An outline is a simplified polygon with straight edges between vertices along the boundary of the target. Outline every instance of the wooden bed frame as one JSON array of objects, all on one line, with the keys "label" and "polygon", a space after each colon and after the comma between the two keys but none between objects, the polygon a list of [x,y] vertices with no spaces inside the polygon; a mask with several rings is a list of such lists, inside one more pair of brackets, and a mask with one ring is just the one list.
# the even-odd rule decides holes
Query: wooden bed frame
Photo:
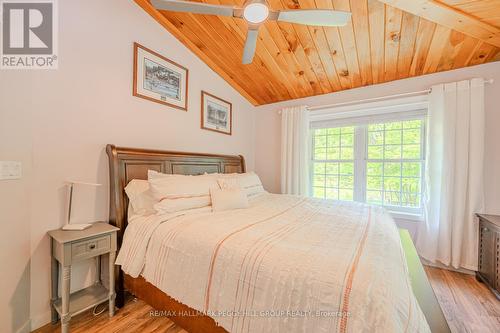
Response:
[{"label": "wooden bed frame", "polygon": [[[219,155],[127,148],[117,147],[108,143],[106,150],[109,160],[110,188],[110,223],[120,229],[118,233],[118,245],[120,246],[127,223],[127,217],[128,199],[124,191],[125,186],[133,179],[147,179],[147,170],[153,170],[170,174],[196,175],[206,173],[242,173],[246,171],[243,156]],[[116,265],[115,279],[116,293],[116,305],[121,308],[124,304],[127,291],[149,304],[156,309],[164,312],[158,313],[168,317],[174,322],[191,333],[221,333],[227,331],[218,325],[214,320],[175,300],[151,284],[141,277],[133,278],[126,274]],[[435,295],[426,276],[410,237],[407,231],[400,231],[401,238],[407,261],[413,290],[433,333],[450,331]]]}]

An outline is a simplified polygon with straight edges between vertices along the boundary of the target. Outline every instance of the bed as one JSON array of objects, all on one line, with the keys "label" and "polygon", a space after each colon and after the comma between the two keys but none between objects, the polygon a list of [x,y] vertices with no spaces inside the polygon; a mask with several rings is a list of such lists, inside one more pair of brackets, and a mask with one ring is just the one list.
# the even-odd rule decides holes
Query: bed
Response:
[{"label": "bed", "polygon": [[180,216],[154,216],[135,221],[127,228],[127,198],[123,189],[131,179],[147,179],[148,170],[177,174],[195,175],[206,173],[245,173],[245,164],[243,156],[212,155],[125,148],[107,145],[110,169],[110,222],[120,229],[118,237],[122,257],[116,273],[117,306],[123,305],[126,291],[143,300],[190,332],[354,332],[370,330],[384,332],[450,332],[448,327],[406,231],[399,232],[392,221],[382,209],[361,204],[336,202],[281,195],[265,194],[251,200],[250,208],[221,213],[201,212]]}]

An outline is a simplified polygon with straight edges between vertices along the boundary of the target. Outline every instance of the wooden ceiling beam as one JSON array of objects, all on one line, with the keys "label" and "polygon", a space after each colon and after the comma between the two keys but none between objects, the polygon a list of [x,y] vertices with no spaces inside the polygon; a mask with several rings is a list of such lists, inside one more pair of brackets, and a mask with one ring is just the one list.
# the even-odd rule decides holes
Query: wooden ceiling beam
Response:
[{"label": "wooden ceiling beam", "polygon": [[432,0],[378,0],[388,5],[421,17],[432,22],[463,33],[467,35],[478,39],[484,42],[495,46],[500,47],[500,28],[490,25],[479,20],[443,3]]}]

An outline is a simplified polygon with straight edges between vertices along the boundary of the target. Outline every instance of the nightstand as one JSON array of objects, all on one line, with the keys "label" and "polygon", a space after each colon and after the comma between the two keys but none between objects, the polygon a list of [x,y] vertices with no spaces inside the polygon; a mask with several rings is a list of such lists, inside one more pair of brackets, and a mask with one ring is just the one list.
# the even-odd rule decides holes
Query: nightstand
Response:
[{"label": "nightstand", "polygon": [[[117,233],[119,229],[106,223],[94,223],[90,228],[79,231],[66,231],[59,229],[47,232],[51,238],[51,304],[52,322],[55,323],[61,317],[61,333],[67,333],[69,329],[69,322],[71,317],[105,301],[109,300],[109,315],[113,316],[115,307],[114,264],[117,247]],[[71,265],[76,262],[97,257],[97,271],[95,283],[91,286],[71,294],[70,293]],[[109,289],[105,288],[101,282],[100,274],[101,258],[105,254],[109,254]],[[62,268],[62,278],[61,297],[58,299],[59,263]]]},{"label": "nightstand", "polygon": [[479,229],[478,270],[476,273],[476,277],[482,282],[493,292],[496,297],[500,300],[500,216],[496,215],[482,214],[476,214],[479,218]]}]

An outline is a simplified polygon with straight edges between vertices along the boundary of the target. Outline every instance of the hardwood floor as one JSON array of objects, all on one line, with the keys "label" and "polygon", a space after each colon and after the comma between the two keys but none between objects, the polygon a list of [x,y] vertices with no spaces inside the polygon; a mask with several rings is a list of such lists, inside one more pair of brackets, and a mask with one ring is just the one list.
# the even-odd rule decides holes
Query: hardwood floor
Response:
[{"label": "hardwood floor", "polygon": [[[70,325],[70,333],[133,333],[137,332],[146,333],[189,333],[184,330],[165,317],[154,317],[149,314],[154,309],[142,301],[138,300],[137,301],[130,299],[122,309],[118,310],[113,318],[109,318],[107,310],[98,316],[94,316],[91,310],[85,312],[72,318]],[[61,332],[59,322],[55,325],[48,324],[39,329],[34,331],[34,333],[57,333]],[[101,305],[100,308],[105,305]]]},{"label": "hardwood floor", "polygon": [[[461,333],[478,332],[482,333],[493,332],[500,332],[500,303],[490,291],[473,276],[432,267],[424,266],[427,274],[448,322],[452,332]],[[125,307],[119,310],[114,317],[109,318],[106,310],[102,315],[94,316],[90,310],[73,318],[71,322],[71,333],[91,332],[100,333],[130,333],[134,332],[149,333],[189,333],[177,326],[166,317],[154,317],[150,315],[151,307],[140,300],[130,300]],[[37,333],[49,333],[60,332],[60,325],[53,325],[49,324],[35,331]]]},{"label": "hardwood floor", "polygon": [[428,266],[424,266],[428,277],[440,304],[452,332],[479,332],[483,333],[492,332],[500,332],[500,302],[487,288],[484,284],[477,281],[475,276],[432,267]]}]

